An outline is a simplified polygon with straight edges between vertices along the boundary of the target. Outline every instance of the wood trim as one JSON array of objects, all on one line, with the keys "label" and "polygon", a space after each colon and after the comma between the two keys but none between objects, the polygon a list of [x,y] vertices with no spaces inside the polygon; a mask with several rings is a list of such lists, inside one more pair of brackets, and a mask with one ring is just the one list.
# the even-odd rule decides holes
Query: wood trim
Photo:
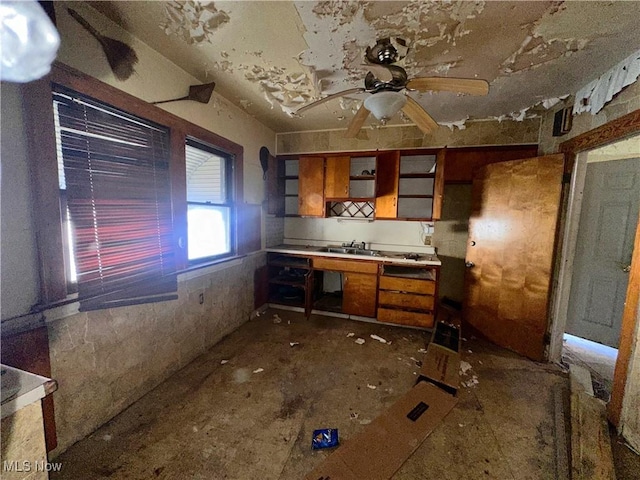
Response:
[{"label": "wood trim", "polygon": [[625,137],[634,135],[640,132],[640,109],[630,113],[596,128],[581,134],[560,144],[559,148],[561,152],[567,154],[567,161],[565,167],[565,173],[570,173],[573,169],[576,154],[582,151],[589,150],[620,140]]},{"label": "wood trim", "polygon": [[635,238],[631,266],[621,329],[621,335],[614,375],[611,399],[608,405],[608,413],[609,419],[614,425],[619,426],[626,384],[628,376],[629,364],[633,348],[640,294],[640,219],[639,217]]},{"label": "wood trim", "polygon": [[176,269],[180,271],[188,268],[187,231],[187,208],[186,185],[186,167],[185,148],[186,136],[184,132],[177,129],[171,129],[170,134],[170,153],[171,157],[170,166],[171,195],[173,216],[173,228],[174,244],[176,247],[175,253]]},{"label": "wood trim", "polygon": [[64,246],[57,163],[57,152],[52,97],[49,79],[45,78],[22,86],[25,117],[25,133],[27,143],[33,195],[35,206],[32,210],[35,218],[36,233],[40,279],[40,303],[47,304],[66,298],[67,290],[64,256]]}]

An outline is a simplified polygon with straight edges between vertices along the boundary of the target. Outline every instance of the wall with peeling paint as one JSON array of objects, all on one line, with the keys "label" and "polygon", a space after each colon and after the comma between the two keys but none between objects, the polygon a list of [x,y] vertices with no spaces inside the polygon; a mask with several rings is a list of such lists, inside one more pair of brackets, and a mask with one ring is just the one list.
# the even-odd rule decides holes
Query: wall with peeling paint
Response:
[{"label": "wall with peeling paint", "polygon": [[640,109],[640,81],[637,81],[624,89],[617,95],[596,115],[586,112],[574,116],[571,131],[561,137],[552,137],[554,117],[555,112],[567,106],[571,106],[574,102],[575,97],[571,96],[543,115],[540,126],[540,135],[539,150],[541,154],[548,154],[558,152],[561,143],[588,131],[596,128],[636,110]]},{"label": "wall with peeling paint", "polygon": [[427,136],[415,126],[391,126],[376,128],[363,128],[355,138],[345,138],[344,134],[345,130],[333,130],[281,133],[277,133],[277,153],[281,155],[286,154],[332,152],[361,151],[384,149],[419,148],[435,148],[461,146],[537,144],[540,122],[540,118],[528,118],[522,121],[505,120],[500,122],[496,120],[482,121],[467,121],[463,128],[442,126]]}]

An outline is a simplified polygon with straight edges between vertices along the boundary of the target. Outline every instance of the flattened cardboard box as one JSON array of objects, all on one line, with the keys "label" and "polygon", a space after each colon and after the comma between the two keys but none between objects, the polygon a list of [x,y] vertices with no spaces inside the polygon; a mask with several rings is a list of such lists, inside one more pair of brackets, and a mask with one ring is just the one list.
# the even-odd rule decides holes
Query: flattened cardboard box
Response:
[{"label": "flattened cardboard box", "polygon": [[441,388],[450,394],[455,395],[459,387],[459,380],[460,358],[459,354],[437,344],[431,343],[427,349],[419,375],[418,382],[429,382]]},{"label": "flattened cardboard box", "polygon": [[387,480],[394,474],[457,403],[458,399],[430,383],[419,382],[389,409],[377,418],[361,432],[348,440],[315,469],[305,477],[305,480]]},{"label": "flattened cardboard box", "polygon": [[453,395],[455,395],[459,387],[459,380],[461,337],[459,325],[453,323],[437,322],[433,333],[431,342],[428,346],[419,375],[418,381],[424,381],[432,383],[443,389]]}]

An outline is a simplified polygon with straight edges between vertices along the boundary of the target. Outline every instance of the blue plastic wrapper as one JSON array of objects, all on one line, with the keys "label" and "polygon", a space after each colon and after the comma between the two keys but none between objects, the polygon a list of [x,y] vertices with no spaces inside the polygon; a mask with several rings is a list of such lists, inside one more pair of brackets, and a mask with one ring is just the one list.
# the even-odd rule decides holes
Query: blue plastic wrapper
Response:
[{"label": "blue plastic wrapper", "polygon": [[312,443],[312,449],[319,449],[335,447],[339,444],[338,433],[338,429],[333,429],[329,428],[325,429],[314,430],[313,434]]}]

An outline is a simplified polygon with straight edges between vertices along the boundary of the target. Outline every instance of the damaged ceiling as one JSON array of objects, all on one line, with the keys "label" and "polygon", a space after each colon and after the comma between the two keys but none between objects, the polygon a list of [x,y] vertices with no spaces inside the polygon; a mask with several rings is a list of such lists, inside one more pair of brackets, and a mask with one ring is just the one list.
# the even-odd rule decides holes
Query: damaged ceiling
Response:
[{"label": "damaged ceiling", "polygon": [[[403,39],[407,48],[395,42],[403,57],[398,63],[410,76],[444,76],[486,79],[490,85],[489,95],[480,97],[444,92],[430,93],[409,92],[439,124],[462,127],[467,119],[522,119],[551,106],[566,95],[575,93],[640,49],[640,30],[637,25],[640,3],[635,1],[512,1],[450,1],[436,2],[414,1],[261,1],[203,2],[185,1],[114,1],[89,3],[95,8],[203,82],[215,81],[217,92],[277,132],[346,128],[367,93],[331,100],[297,118],[294,113],[299,107],[330,94],[363,85],[367,69],[362,67],[365,49],[381,38]],[[401,114],[390,123],[411,123]],[[378,121],[371,115],[367,124],[376,125]]]}]

